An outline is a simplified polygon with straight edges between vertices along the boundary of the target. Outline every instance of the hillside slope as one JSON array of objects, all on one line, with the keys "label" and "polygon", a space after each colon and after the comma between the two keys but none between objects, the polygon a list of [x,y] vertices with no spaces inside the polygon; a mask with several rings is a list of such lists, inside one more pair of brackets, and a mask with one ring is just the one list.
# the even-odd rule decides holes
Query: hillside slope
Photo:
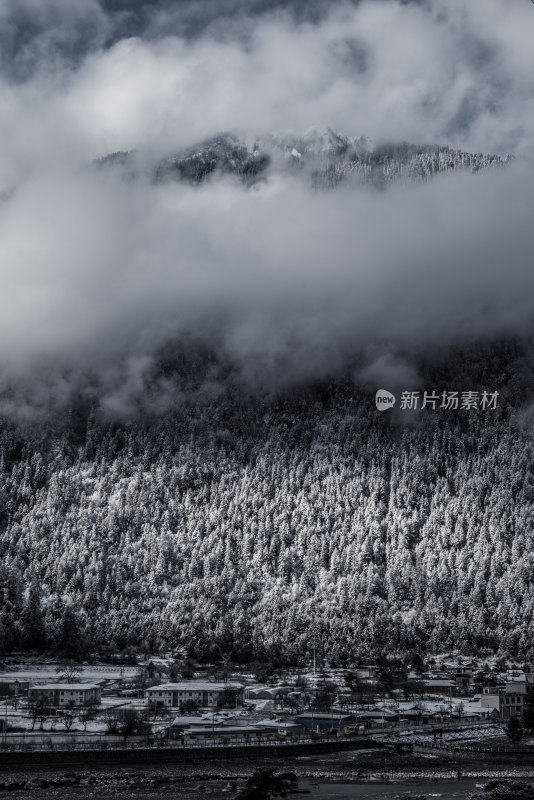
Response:
[{"label": "hillside slope", "polygon": [[183,646],[199,659],[230,651],[236,659],[267,658],[295,662],[309,655],[313,632],[333,663],[386,651],[407,652],[457,647],[469,652],[505,651],[525,657],[534,655],[531,633],[534,613],[534,445],[516,410],[532,392],[522,348],[512,343],[449,354],[444,360],[419,365],[429,387],[446,390],[484,387],[502,392],[497,411],[425,412],[409,425],[374,411],[374,397],[360,390],[347,375],[268,396],[245,392],[237,377],[219,367],[216,393],[207,360],[178,357],[165,364],[166,376],[183,389],[174,409],[159,417],[146,415],[126,424],[106,423],[88,403],[73,407],[67,420],[25,430],[4,423],[0,437],[3,456],[0,489],[0,587],[5,598],[0,617],[1,645],[6,649],[37,647],[76,655],[109,644],[120,649],[143,642]]}]

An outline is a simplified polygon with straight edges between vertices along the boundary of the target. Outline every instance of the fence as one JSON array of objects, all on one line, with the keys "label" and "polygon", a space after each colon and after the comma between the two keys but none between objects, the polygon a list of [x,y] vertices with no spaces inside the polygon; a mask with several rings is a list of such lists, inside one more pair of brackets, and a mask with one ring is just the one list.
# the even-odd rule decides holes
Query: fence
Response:
[{"label": "fence", "polygon": [[255,757],[284,757],[292,755],[307,755],[350,750],[373,747],[380,748],[380,745],[367,741],[341,740],[337,738],[322,738],[318,740],[310,740],[297,743],[281,741],[249,744],[239,743],[231,743],[208,745],[204,743],[186,746],[169,743],[162,746],[161,742],[150,745],[129,745],[120,747],[72,749],[0,751],[0,770],[35,768],[95,767],[137,764],[194,764],[201,761],[211,761],[242,758],[247,761]]},{"label": "fence", "polygon": [[534,761],[534,747],[515,747],[511,745],[495,745],[459,744],[433,743],[414,743],[413,748],[414,752],[425,752],[430,750],[439,753],[455,756],[461,755],[470,756],[484,755],[501,756],[531,756]]},{"label": "fence", "polygon": [[274,737],[256,738],[252,741],[246,741],[243,737],[237,736],[233,737],[229,736],[220,741],[190,741],[184,744],[179,740],[166,739],[148,740],[114,741],[110,742],[103,737],[98,741],[93,740],[88,742],[55,742],[51,740],[37,743],[19,742],[0,744],[0,753],[35,752],[84,752],[91,751],[98,752],[117,751],[160,750],[181,752],[192,750],[213,749],[213,750],[237,747],[253,748],[260,747],[280,747],[284,748],[314,745],[337,745],[346,749],[355,749],[363,747],[381,747],[368,738],[351,738],[332,736],[300,736],[296,738]]},{"label": "fence", "polygon": [[[435,729],[429,726],[412,726],[396,725],[366,730],[352,736],[330,736],[326,734],[304,733],[289,737],[266,733],[262,736],[246,739],[244,734],[225,735],[223,739],[217,737],[218,731],[214,732],[213,739],[189,740],[185,743],[178,739],[157,738],[142,736],[131,736],[127,741],[118,735],[78,734],[35,735],[16,733],[0,735],[0,753],[11,752],[103,751],[114,750],[132,750],[141,748],[175,750],[207,748],[219,748],[228,746],[261,747],[277,745],[284,747],[291,745],[305,745],[313,743],[337,743],[346,742],[355,747],[372,746],[380,746],[385,743],[384,738],[390,734],[403,732],[432,734]],[[463,730],[466,726],[456,723],[440,726],[443,731],[454,731]],[[441,743],[421,744],[421,747],[436,749],[450,749],[451,745]],[[482,721],[479,725],[489,725]]]}]

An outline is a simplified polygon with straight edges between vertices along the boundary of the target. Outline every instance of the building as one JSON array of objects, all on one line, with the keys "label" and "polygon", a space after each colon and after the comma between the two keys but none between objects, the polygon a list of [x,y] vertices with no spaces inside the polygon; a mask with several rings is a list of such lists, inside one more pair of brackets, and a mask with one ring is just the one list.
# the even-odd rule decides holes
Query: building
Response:
[{"label": "building", "polygon": [[357,715],[358,722],[362,722],[366,724],[367,727],[373,727],[379,725],[393,724],[395,722],[399,720],[399,714],[388,709],[384,709],[374,708],[374,709],[359,711]]},{"label": "building", "polygon": [[505,684],[507,691],[512,691],[512,687],[516,688],[518,685],[521,686],[521,693],[525,693],[529,699],[530,698],[534,697],[534,674],[530,672],[523,672],[517,676],[507,679]]},{"label": "building", "polygon": [[330,713],[322,712],[306,712],[295,717],[294,722],[299,725],[311,730],[324,732],[334,730],[342,730],[354,726],[356,722],[356,717],[351,714]]},{"label": "building", "polygon": [[431,711],[413,705],[411,708],[405,708],[400,712],[399,723],[412,723],[415,725],[426,724],[433,715]]},{"label": "building", "polygon": [[455,683],[457,688],[467,689],[473,686],[474,680],[473,670],[469,667],[457,666],[451,670],[450,677]]},{"label": "building", "polygon": [[263,729],[267,733],[274,731],[277,736],[287,739],[301,738],[305,733],[303,726],[295,722],[272,720],[263,720],[256,724]]},{"label": "building", "polygon": [[0,697],[17,696],[26,694],[29,688],[29,681],[9,680],[2,679],[0,682]]},{"label": "building", "polygon": [[355,669],[354,672],[358,680],[363,681],[373,681],[377,679],[378,668],[374,665],[364,665],[366,666],[361,666]]},{"label": "building", "polygon": [[183,732],[183,743],[190,743],[198,742],[209,743],[239,743],[246,744],[271,740],[276,738],[276,731],[266,729],[258,725],[224,725],[212,728],[209,724],[203,727],[196,726],[191,728],[186,728]]},{"label": "building", "polygon": [[101,687],[93,684],[66,684],[51,684],[30,687],[28,694],[29,703],[41,702],[49,706],[60,707],[72,705],[77,706],[87,706],[101,703]]},{"label": "building", "polygon": [[504,720],[508,720],[512,717],[522,717],[530,694],[527,691],[527,683],[511,682],[503,686],[495,687],[485,687],[481,699],[481,707],[486,710],[489,716],[492,712],[497,712],[500,718]]},{"label": "building", "polygon": [[207,717],[195,718],[191,726],[181,726],[187,718],[181,716],[175,720],[179,731],[174,733],[174,738],[180,738],[184,743],[199,742],[208,743],[221,742],[250,744],[291,739],[299,739],[307,735],[305,729],[296,723],[276,720],[265,720],[254,723],[248,723],[244,720],[236,719],[218,720],[214,714],[215,719],[212,723]]},{"label": "building", "polygon": [[436,679],[424,680],[424,692],[428,694],[436,694],[450,696],[456,687],[456,683],[449,679],[443,679],[440,678]]},{"label": "building", "polygon": [[242,684],[213,683],[207,682],[190,681],[179,683],[169,683],[151,687],[145,690],[145,697],[149,703],[176,709],[188,701],[192,701],[202,708],[209,708],[216,707],[224,702],[224,698],[229,692],[235,694],[232,705],[241,704],[243,700],[244,688]]},{"label": "building", "polygon": [[170,726],[166,729],[168,738],[182,738],[185,730],[197,729],[205,730],[209,729],[213,731],[221,727],[225,724],[229,724],[230,720],[234,720],[234,716],[221,713],[211,712],[200,716],[186,715],[182,715],[176,716]]}]

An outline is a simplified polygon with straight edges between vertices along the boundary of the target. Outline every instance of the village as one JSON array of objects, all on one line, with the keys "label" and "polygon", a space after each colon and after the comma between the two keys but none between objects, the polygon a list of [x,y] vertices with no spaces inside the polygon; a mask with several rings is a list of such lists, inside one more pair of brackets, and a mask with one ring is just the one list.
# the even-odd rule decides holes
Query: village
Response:
[{"label": "village", "polygon": [[326,664],[319,669],[277,671],[260,682],[253,673],[227,665],[203,668],[167,654],[149,659],[136,658],[133,663],[57,663],[11,659],[2,664],[0,675],[0,748],[11,751],[107,748],[253,745],[371,737],[381,740],[423,741],[455,731],[455,739],[505,738],[507,728],[520,727],[531,711],[534,698],[534,665],[518,665],[496,660],[491,663],[445,656],[422,664],[419,670],[402,671],[397,666],[359,665],[351,669],[331,669]]}]

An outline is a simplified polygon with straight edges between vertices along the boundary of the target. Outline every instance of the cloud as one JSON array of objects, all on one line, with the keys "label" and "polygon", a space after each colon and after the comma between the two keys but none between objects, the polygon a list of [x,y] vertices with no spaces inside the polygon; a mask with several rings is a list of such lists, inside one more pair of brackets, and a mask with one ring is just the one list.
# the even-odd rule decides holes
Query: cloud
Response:
[{"label": "cloud", "polygon": [[[184,335],[213,343],[252,381],[301,380],[340,367],[354,352],[367,352],[371,361],[390,368],[421,348],[530,330],[533,256],[531,225],[533,100],[532,4],[505,0],[451,0],[406,4],[390,0],[346,4],[315,4],[310,15],[301,4],[186,3],[178,14],[175,4],[147,4],[136,11],[120,2],[103,6],[89,0],[77,4],[23,1],[2,6],[3,34],[16,69],[5,59],[0,66],[0,123],[5,133],[0,150],[0,188],[15,190],[0,207],[0,372],[11,382],[38,374],[43,397],[43,372],[64,377],[49,381],[58,403],[79,365],[99,376],[108,409],[123,407],[146,385],[157,348]],[[424,185],[395,186],[382,193],[352,186],[318,193],[306,181],[271,168],[266,181],[251,189],[220,175],[198,188],[179,183],[154,184],[144,172],[136,181],[124,182],[117,173],[89,169],[93,158],[117,150],[137,150],[147,163],[223,130],[235,130],[249,140],[283,128],[305,132],[311,125],[384,140],[428,141],[481,152],[516,153],[516,164],[486,174],[441,176]]]},{"label": "cloud", "polygon": [[110,28],[110,21],[96,0],[77,0],[76,4],[64,0],[5,0],[0,7],[0,65],[3,74],[11,80],[25,80],[40,70],[49,73],[70,63],[77,62],[91,49],[101,48],[105,44]]},{"label": "cloud", "polygon": [[[138,26],[139,37],[130,37],[132,8],[117,3],[105,12],[94,0],[80,2],[13,0],[3,6],[3,74],[1,123],[7,134],[0,174],[12,174],[4,164],[45,166],[53,159],[87,159],[111,150],[146,147],[162,151],[189,144],[221,130],[236,129],[258,134],[281,129],[336,128],[346,133],[440,143],[482,152],[532,153],[533,93],[530,77],[534,68],[531,38],[533,19],[531,4],[522,0],[473,0],[401,4],[393,0],[369,0],[358,5],[315,3],[315,22],[284,10],[286,4],[251,4],[258,14],[246,16],[244,3],[217,4],[213,3],[147,4],[139,12],[147,24]],[[189,38],[178,26],[192,14],[227,25],[225,36],[208,25]],[[28,79],[21,83],[12,81],[11,64],[32,64]],[[156,24],[163,14],[166,24]]]},{"label": "cloud", "polygon": [[383,353],[355,375],[356,381],[372,388],[386,386],[393,391],[404,390],[409,386],[411,390],[419,388],[421,379],[413,365],[402,358],[389,353]]},{"label": "cloud", "polygon": [[431,5],[430,9],[378,0],[357,7],[338,5],[319,23],[295,23],[281,12],[262,18],[261,24],[249,25],[247,38],[203,36],[192,41],[175,37],[122,40],[105,52],[96,52],[85,61],[64,98],[68,112],[85,121],[85,131],[102,147],[146,145],[168,147],[189,143],[221,129],[236,129],[264,132],[282,127],[302,131],[312,126],[333,127],[349,133],[364,133],[375,138],[397,137],[411,141],[438,141],[477,151],[520,151],[530,148],[533,109],[531,76],[534,65],[530,36],[524,34],[534,22],[529,3],[506,3],[502,0],[473,0],[466,12],[465,4],[454,1]]},{"label": "cloud", "polygon": [[443,176],[423,186],[395,187],[381,194],[347,187],[331,192],[312,192],[301,180],[277,175],[250,191],[235,181],[219,179],[199,187],[177,184],[124,183],[115,175],[90,172],[57,180],[57,175],[25,183],[0,213],[0,254],[6,291],[0,300],[0,364],[15,366],[34,360],[67,363],[74,358],[92,366],[133,353],[146,354],[185,332],[213,337],[250,374],[275,376],[278,370],[297,377],[324,370],[351,351],[375,343],[413,351],[467,338],[527,330],[531,320],[532,262],[534,256],[528,202],[533,176],[520,164],[488,174]]}]

